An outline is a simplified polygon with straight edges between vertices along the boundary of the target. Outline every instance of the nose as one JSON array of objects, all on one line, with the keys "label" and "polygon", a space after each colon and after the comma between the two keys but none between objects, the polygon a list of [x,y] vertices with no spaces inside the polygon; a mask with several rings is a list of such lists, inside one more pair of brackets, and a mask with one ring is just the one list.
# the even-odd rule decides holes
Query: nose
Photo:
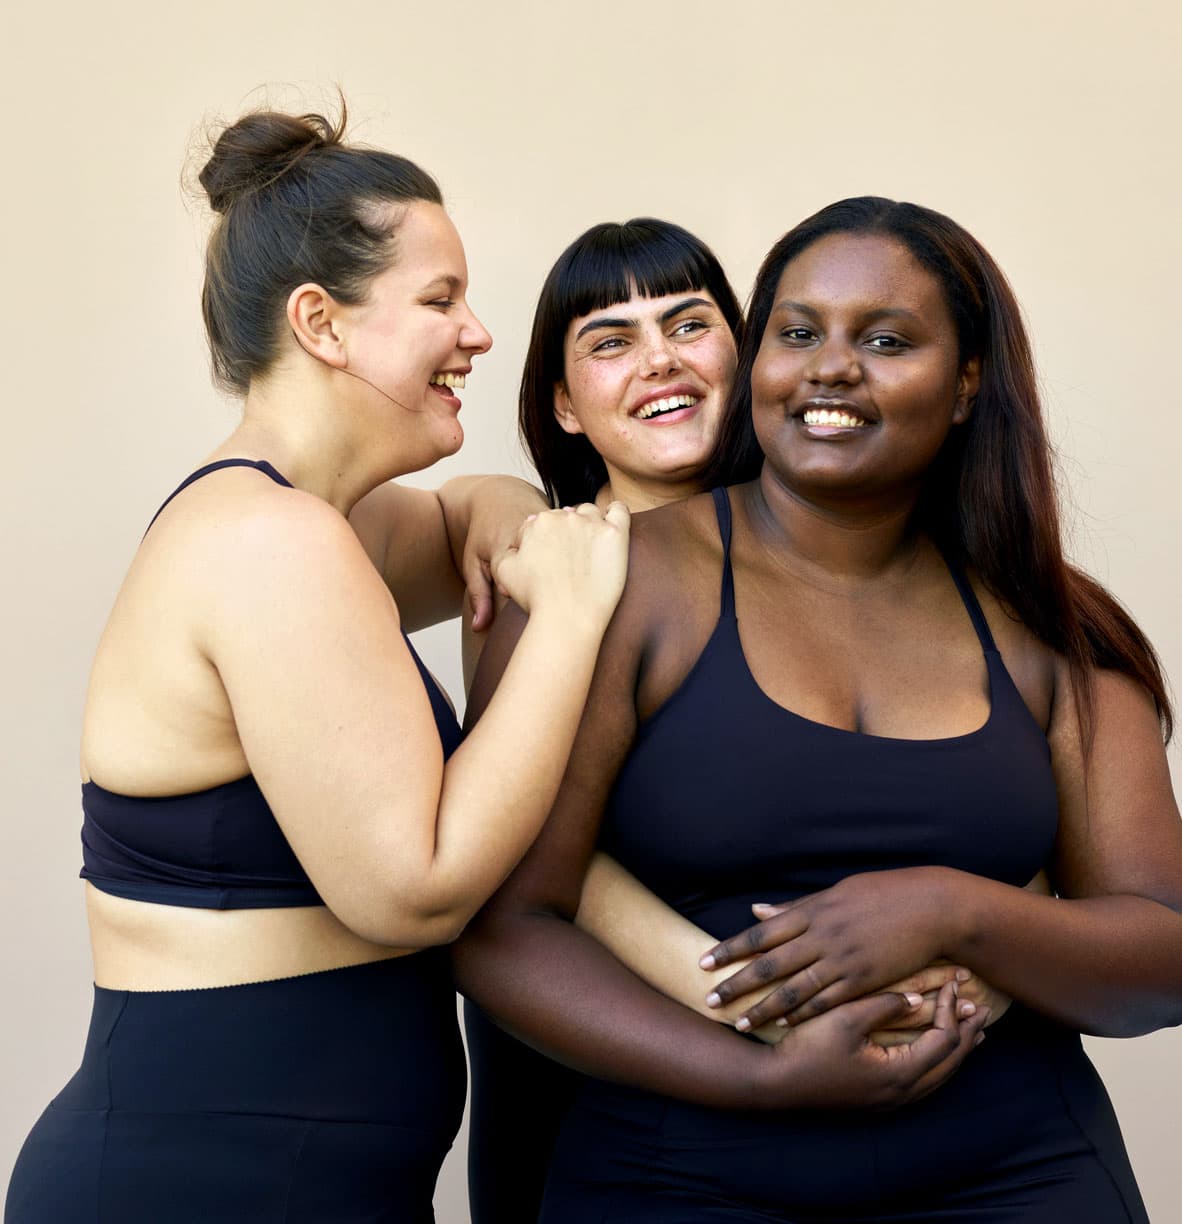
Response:
[{"label": "nose", "polygon": [[488,352],[493,342],[491,335],[469,307],[467,319],[461,331],[459,342],[459,347],[476,355]]},{"label": "nose", "polygon": [[645,332],[640,341],[641,374],[645,376],[663,376],[678,368],[680,363],[676,347],[659,326]]},{"label": "nose", "polygon": [[861,381],[862,373],[856,347],[841,337],[830,336],[814,350],[808,371],[809,381],[819,385],[829,387],[855,384]]}]

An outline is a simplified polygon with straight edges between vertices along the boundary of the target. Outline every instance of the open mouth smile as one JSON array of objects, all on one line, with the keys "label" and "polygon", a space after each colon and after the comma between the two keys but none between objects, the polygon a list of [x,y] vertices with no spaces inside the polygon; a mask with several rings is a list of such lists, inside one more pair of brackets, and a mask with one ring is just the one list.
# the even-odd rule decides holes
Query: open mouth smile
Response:
[{"label": "open mouth smile", "polygon": [[842,409],[811,408],[804,413],[802,419],[805,426],[816,426],[833,427],[845,429],[858,429],[866,427],[869,423],[865,418],[853,412]]},{"label": "open mouth smile", "polygon": [[633,414],[638,420],[650,420],[668,415],[681,410],[694,408],[700,402],[702,397],[691,394],[676,394],[651,400],[639,407]]}]

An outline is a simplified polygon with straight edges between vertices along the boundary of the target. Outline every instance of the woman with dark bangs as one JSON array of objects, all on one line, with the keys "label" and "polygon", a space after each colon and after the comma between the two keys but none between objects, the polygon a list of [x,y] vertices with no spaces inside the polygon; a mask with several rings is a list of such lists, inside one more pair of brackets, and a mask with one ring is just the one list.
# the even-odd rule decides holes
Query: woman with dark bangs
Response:
[{"label": "woman with dark bangs", "polygon": [[[959,225],[920,207],[866,197],[830,206],[786,235],[764,260],[710,483],[747,482],[643,515],[634,531],[629,585],[609,633],[559,799],[537,844],[456,949],[462,987],[512,1031],[587,1073],[559,1134],[542,1219],[552,1221],[1045,1221],[1147,1220],[1109,1102],[1079,1043],[1079,1032],[1125,1037],[1182,1021],[1182,833],[1162,745],[1172,717],[1157,657],[1132,620],[1103,589],[1064,561],[1050,463],[1026,336],[1009,285],[988,255]],[[737,1021],[745,1031],[782,1020],[785,1040],[773,1047],[735,1037],[647,987],[576,925],[585,870],[598,844],[687,919],[725,941],[702,952],[711,972],[755,958],[702,1002],[723,1007],[759,992]],[[978,1051],[990,1007],[959,1014],[954,979],[940,990],[933,1023],[912,1043],[882,1047],[870,1035],[912,1010],[888,985],[942,957],[984,975],[1014,1000]],[[511,652],[520,617],[511,609],[494,628],[470,702],[477,714]],[[1021,885],[1046,866],[1058,895],[1041,897]]]},{"label": "woman with dark bangs", "polygon": [[[593,226],[561,254],[540,292],[522,379],[519,407],[520,431],[551,504],[621,499],[633,513],[669,504],[701,491],[729,404],[742,318],[738,301],[715,255],[700,239],[670,222],[642,218]],[[466,1003],[466,1023],[472,1079],[469,1161],[470,1200],[473,1223],[536,1219],[555,1133],[575,1081],[562,1067],[501,1032],[472,1002]],[[706,1008],[697,957],[711,941],[700,928],[680,916],[605,854],[596,854],[583,885],[578,922],[649,983],[719,1022],[734,1023],[739,1008]],[[925,1002],[875,1038],[884,1043],[911,1040],[932,1020],[936,992],[958,969],[944,963],[895,985]],[[979,1003],[998,1001],[983,981],[970,978],[960,1005],[966,1015]],[[769,1026],[760,1035],[778,1041],[781,1031]],[[515,1124],[505,1125],[510,1102]],[[481,643],[468,635],[465,649]]]}]

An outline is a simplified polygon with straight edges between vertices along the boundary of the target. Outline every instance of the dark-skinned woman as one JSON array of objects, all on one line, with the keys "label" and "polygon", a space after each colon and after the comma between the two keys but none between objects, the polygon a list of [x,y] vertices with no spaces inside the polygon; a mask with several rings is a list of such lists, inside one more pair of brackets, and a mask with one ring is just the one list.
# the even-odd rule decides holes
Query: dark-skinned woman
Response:
[{"label": "dark-skinned woman", "polygon": [[[1012,292],[988,254],[960,226],[926,209],[868,198],[834,204],[788,233],[768,255],[756,286],[736,380],[737,410],[724,432],[715,478],[747,481],[643,516],[633,537],[632,578],[609,631],[560,796],[542,836],[458,949],[463,988],[514,1032],[597,1078],[585,1080],[559,1137],[542,1220],[713,1221],[1144,1221],[1146,1217],[1105,1091],[1080,1048],[1079,1032],[1131,1036],[1182,1020],[1182,834],[1163,751],[1171,711],[1153,649],[1111,596],[1063,561],[1049,460],[1026,339]],[[772,1049],[711,1025],[647,987],[574,924],[585,866],[598,845],[694,923],[727,940],[705,962],[713,971],[741,953],[758,959],[710,995],[720,1005],[775,977],[787,981],[743,1016],[751,1028],[787,1015],[788,1037]],[[977,1050],[989,1008],[958,1016],[954,980],[942,989],[933,1025],[914,1043],[883,1048],[868,1035],[910,1008],[905,996],[872,993],[943,956],[986,977],[1016,1001]],[[513,616],[504,617],[487,649],[470,707],[477,712],[513,648]],[[787,908],[745,933],[753,905],[788,901]],[[1038,896],[1021,885],[1046,866],[1058,896]]]}]

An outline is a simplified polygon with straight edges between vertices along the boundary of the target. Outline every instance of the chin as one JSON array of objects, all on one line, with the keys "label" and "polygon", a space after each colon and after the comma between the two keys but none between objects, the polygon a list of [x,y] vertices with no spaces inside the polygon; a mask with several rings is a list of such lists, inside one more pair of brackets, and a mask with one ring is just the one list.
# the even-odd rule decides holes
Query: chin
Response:
[{"label": "chin", "polygon": [[441,450],[440,458],[447,457],[453,455],[459,451],[464,441],[464,433],[462,428],[457,422],[450,438],[445,441]]}]

